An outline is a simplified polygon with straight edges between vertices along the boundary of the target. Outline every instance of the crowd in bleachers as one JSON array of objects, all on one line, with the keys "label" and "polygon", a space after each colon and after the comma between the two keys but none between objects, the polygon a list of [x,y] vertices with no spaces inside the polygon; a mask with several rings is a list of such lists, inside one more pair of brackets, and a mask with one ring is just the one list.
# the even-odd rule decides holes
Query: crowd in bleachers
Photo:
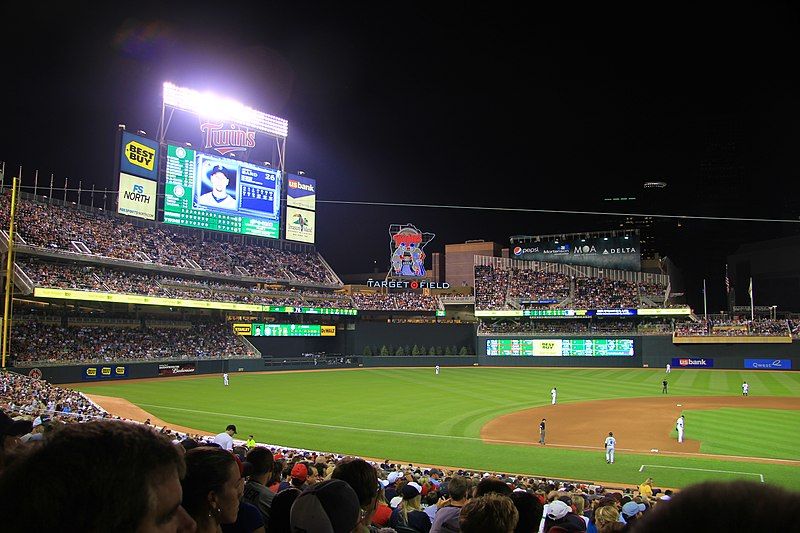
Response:
[{"label": "crowd in bleachers", "polygon": [[163,328],[63,327],[35,322],[22,322],[16,321],[12,329],[11,336],[11,355],[18,364],[28,365],[40,362],[120,362],[132,360],[154,360],[191,359],[215,357],[232,358],[253,356],[233,333],[230,325],[214,323],[194,325],[188,328]]},{"label": "crowd in bleachers", "polygon": [[550,320],[542,319],[524,319],[481,320],[478,329],[478,335],[505,334],[546,334],[579,335],[595,334],[600,335],[608,334],[613,335],[671,335],[676,326],[670,321],[636,321],[628,319],[576,320],[554,319]]},{"label": "crowd in bleachers", "polygon": [[352,295],[356,307],[360,310],[380,310],[403,311],[435,311],[438,307],[438,297],[412,292],[393,292],[389,293],[367,292],[357,292]]},{"label": "crowd in bleachers", "polygon": [[36,286],[121,293],[173,298],[285,306],[352,307],[352,302],[347,295],[334,295],[328,294],[327,298],[321,298],[325,293],[314,291],[307,300],[305,291],[278,291],[262,289],[251,285],[208,281],[124,270],[100,266],[45,262],[32,257],[18,257],[17,263],[33,282]]},{"label": "crowd in bleachers", "polygon": [[569,297],[571,288],[571,280],[569,276],[558,273],[551,273],[540,271],[512,268],[509,272],[508,296],[515,299],[536,301],[545,300],[553,300],[559,302]]},{"label": "crowd in bleachers", "polygon": [[413,292],[395,292],[389,293],[371,292],[355,293],[352,297],[346,294],[316,291],[279,291],[260,288],[252,285],[221,282],[175,276],[166,276],[153,273],[137,272],[102,266],[47,262],[34,257],[19,256],[16,262],[36,286],[143,295],[159,297],[281,306],[343,308],[356,308],[364,310],[429,311],[438,310],[439,302],[437,297]]},{"label": "crowd in bleachers", "polygon": [[[523,309],[541,307],[535,302],[551,302],[555,303],[568,302],[570,308],[579,309],[640,308],[662,305],[665,288],[662,284],[620,281],[603,278],[571,277],[564,274],[527,269],[512,268],[507,269],[481,265],[475,267],[475,309],[482,310]],[[647,302],[641,299],[648,296]]]},{"label": "crowd in bleachers", "polygon": [[575,288],[573,300],[573,307],[580,309],[613,308],[636,308],[641,307],[636,283],[625,281],[612,280],[603,278],[583,278],[575,278]]},{"label": "crowd in bleachers", "polygon": [[703,336],[739,337],[757,336],[766,337],[772,336],[786,337],[793,333],[791,324],[788,320],[768,319],[760,319],[752,320],[748,318],[730,317],[721,318],[717,317],[693,323],[683,323],[675,327],[675,335],[680,337]]},{"label": "crowd in bleachers", "polygon": [[[144,261],[141,254],[145,254],[153,263],[178,267],[191,268],[186,259],[193,261],[205,270],[221,274],[243,275],[236,267],[244,269],[248,275],[264,279],[294,280],[311,283],[338,284],[316,252],[291,252],[263,246],[248,245],[237,242],[221,242],[201,239],[198,232],[178,232],[163,224],[139,227],[119,217],[103,213],[80,210],[74,207],[20,200],[17,205],[17,231],[27,245],[36,247],[82,254],[74,245],[73,241],[83,243],[93,255],[136,261]],[[8,197],[3,193],[0,197],[0,225],[8,227]]]},{"label": "crowd in bleachers", "polygon": [[637,486],[613,490],[593,483],[534,478],[522,475],[363,460],[357,457],[258,443],[253,435],[241,441],[233,423],[216,435],[187,434],[151,424],[115,419],[78,393],[23,376],[0,372],[0,492],[4,531],[196,531],[405,533],[458,532],[469,533],[654,532],[700,530],[757,531],[764,525],[788,531],[797,519],[793,511],[800,507],[800,495],[773,486],[752,482],[708,482],[676,492],[656,487],[650,477]]}]

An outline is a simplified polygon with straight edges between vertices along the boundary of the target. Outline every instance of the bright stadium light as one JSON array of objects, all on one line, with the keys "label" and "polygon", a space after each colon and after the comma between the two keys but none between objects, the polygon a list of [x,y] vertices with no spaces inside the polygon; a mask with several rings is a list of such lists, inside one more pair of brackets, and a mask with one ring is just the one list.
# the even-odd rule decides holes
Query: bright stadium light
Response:
[{"label": "bright stadium light", "polygon": [[208,92],[202,93],[189,88],[179,87],[169,82],[165,82],[163,86],[163,101],[164,105],[195,114],[202,118],[230,121],[240,125],[249,127],[259,132],[285,139],[288,135],[288,120],[267,114],[244,105],[231,99],[221,97]]}]

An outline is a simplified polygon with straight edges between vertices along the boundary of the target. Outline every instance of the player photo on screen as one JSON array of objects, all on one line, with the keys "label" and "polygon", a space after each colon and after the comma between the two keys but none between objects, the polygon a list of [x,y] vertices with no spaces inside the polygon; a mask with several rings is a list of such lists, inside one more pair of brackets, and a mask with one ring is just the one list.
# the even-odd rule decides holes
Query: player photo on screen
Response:
[{"label": "player photo on screen", "polygon": [[206,207],[235,211],[237,210],[236,190],[236,167],[228,168],[223,165],[208,160],[203,162],[203,166],[197,176],[198,183],[194,189],[198,191],[197,204]]}]

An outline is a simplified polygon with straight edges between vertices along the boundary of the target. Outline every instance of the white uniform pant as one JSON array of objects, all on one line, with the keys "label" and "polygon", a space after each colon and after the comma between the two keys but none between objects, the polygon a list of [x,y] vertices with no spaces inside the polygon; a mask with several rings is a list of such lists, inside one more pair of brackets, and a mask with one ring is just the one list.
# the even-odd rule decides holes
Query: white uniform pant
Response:
[{"label": "white uniform pant", "polygon": [[556,403],[556,397],[554,394],[552,397],[552,405],[555,405]]},{"label": "white uniform pant", "polygon": [[677,428],[678,436],[678,442],[681,443],[683,442],[684,438],[684,428],[680,427]]},{"label": "white uniform pant", "polygon": [[613,447],[606,449],[606,458],[607,462],[612,463],[614,462],[614,458],[615,450]]}]

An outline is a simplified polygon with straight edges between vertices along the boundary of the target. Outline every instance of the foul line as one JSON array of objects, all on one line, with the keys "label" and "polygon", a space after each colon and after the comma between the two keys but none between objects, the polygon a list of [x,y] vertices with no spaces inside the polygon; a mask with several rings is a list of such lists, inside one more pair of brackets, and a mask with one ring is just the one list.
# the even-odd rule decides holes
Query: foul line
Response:
[{"label": "foul line", "polygon": [[[418,433],[414,432],[324,424],[245,415],[206,411],[153,404],[139,403],[139,407],[151,407],[169,410],[203,414],[286,424],[299,426],[356,431],[371,433],[377,433],[441,439],[455,439],[465,441],[476,441],[491,444],[505,444],[531,446],[536,446],[535,441],[521,441],[497,439],[487,439],[475,437]],[[662,455],[679,455],[693,457],[710,457],[722,460],[733,458],[749,460],[756,462],[780,463],[784,462],[798,463],[799,461],[788,459],[776,459],[742,456],[717,455],[685,452],[674,452],[662,451]],[[579,449],[605,451],[605,447],[570,444],[545,444],[544,448]],[[648,450],[638,450],[618,447],[617,451],[629,452],[639,454],[649,454]]]},{"label": "foul line", "polygon": [[755,473],[742,472],[722,470],[708,469],[695,468],[683,467],[678,467],[662,465],[648,465],[644,464],[640,466],[639,472],[644,472],[645,467],[658,468],[676,469],[681,470],[687,470],[707,472],[724,473],[729,473],[747,475],[751,475],[760,476],[761,483],[765,483],[763,474]]}]

